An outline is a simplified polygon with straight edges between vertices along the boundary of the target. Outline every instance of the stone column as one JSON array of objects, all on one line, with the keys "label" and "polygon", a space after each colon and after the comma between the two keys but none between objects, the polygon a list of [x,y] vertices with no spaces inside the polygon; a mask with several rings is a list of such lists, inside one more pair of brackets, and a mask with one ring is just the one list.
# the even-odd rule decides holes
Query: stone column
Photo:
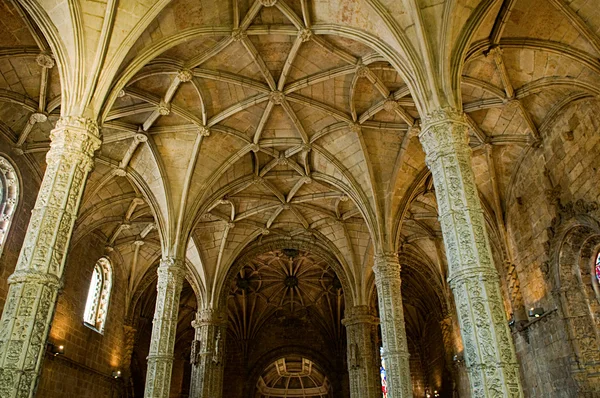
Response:
[{"label": "stone column", "polygon": [[148,366],[144,397],[149,398],[164,398],[169,397],[177,325],[180,296],[185,274],[185,268],[182,260],[171,257],[162,259],[158,268],[157,296],[150,347],[148,358]]},{"label": "stone column", "polygon": [[378,296],[383,349],[383,357],[386,363],[387,371],[388,394],[389,398],[412,398],[412,388],[410,374],[408,346],[406,337],[401,290],[401,278],[400,274],[401,268],[397,254],[388,254],[375,257],[375,264],[373,268]]},{"label": "stone column", "polygon": [[380,365],[378,348],[375,343],[375,336],[378,319],[372,315],[368,306],[357,306],[345,309],[345,317],[342,322],[346,328],[347,340],[347,355],[350,384],[350,394],[351,398],[381,398],[381,385],[379,371]]},{"label": "stone column", "polygon": [[459,324],[464,345],[465,358],[473,397],[523,397],[513,342],[504,312],[497,271],[494,267],[482,209],[479,198],[471,163],[472,150],[469,146],[468,126],[462,114],[441,109],[425,118],[420,138],[426,155],[426,162],[432,173],[439,210],[439,215],[449,266],[449,282],[455,298]]},{"label": "stone column", "polygon": [[93,154],[100,146],[99,130],[95,120],[74,117],[60,118],[51,134],[50,150],[47,155],[47,166],[14,274],[9,277],[8,282],[10,286],[0,323],[0,396],[6,398],[34,396],[52,318],[62,277],[66,254],[87,177],[93,166]]},{"label": "stone column", "polygon": [[195,338],[192,344],[191,356],[190,361],[192,365],[192,373],[190,387],[190,397],[199,398],[222,398],[223,390],[224,364],[225,350],[225,340],[227,329],[227,316],[226,312],[213,309],[205,309],[198,312],[196,318],[192,323],[195,330]]}]

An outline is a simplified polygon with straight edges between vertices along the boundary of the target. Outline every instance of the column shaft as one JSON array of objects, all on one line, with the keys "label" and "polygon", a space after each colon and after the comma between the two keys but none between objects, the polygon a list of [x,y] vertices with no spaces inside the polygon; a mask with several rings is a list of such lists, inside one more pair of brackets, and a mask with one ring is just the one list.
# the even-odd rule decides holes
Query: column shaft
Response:
[{"label": "column shaft", "polygon": [[100,146],[99,130],[95,121],[76,117],[60,118],[51,134],[51,147],[47,155],[47,166],[14,274],[8,280],[10,287],[0,323],[0,396],[5,398],[22,397],[32,397],[35,393],[48,334],[55,307],[70,238],[80,203],[86,179],[93,166],[93,154]]},{"label": "column shaft", "polygon": [[225,339],[227,328],[227,316],[225,312],[213,309],[206,309],[198,312],[196,320],[191,323],[195,330],[195,339],[193,342],[190,361],[192,365],[192,375],[190,387],[190,397],[201,398],[218,398],[222,396],[223,390],[224,365],[225,347]]},{"label": "column shaft", "polygon": [[426,154],[426,162],[433,176],[439,210],[439,215],[449,266],[449,282],[455,298],[460,328],[464,345],[466,366],[468,370],[473,397],[523,397],[519,379],[518,366],[513,343],[503,308],[497,271],[494,267],[482,209],[479,198],[471,163],[472,152],[469,146],[468,126],[462,114],[444,110],[434,113],[425,119],[420,139]]},{"label": "column shaft", "polygon": [[345,317],[342,323],[346,326],[347,342],[347,354],[350,385],[350,392],[351,398],[381,398],[381,385],[379,373],[379,367],[380,365],[378,348],[375,343],[375,336],[378,319],[372,315],[368,306],[357,306],[345,310]]},{"label": "column shaft", "polygon": [[378,296],[383,348],[383,357],[386,363],[387,369],[388,397],[393,398],[412,398],[412,388],[410,374],[409,357],[402,303],[401,288],[400,266],[397,255],[390,254],[376,257],[374,269],[375,279]]},{"label": "column shaft", "polygon": [[184,264],[182,260],[169,257],[162,259],[158,271],[157,297],[150,348],[148,358],[148,369],[146,379],[145,398],[164,398],[169,397],[177,325],[180,295],[185,274]]}]

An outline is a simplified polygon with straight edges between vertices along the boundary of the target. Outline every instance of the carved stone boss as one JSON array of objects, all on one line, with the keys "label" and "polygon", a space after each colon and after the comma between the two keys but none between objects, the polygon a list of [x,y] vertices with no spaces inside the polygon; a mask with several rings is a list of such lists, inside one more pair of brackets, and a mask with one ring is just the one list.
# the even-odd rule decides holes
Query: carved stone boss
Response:
[{"label": "carved stone boss", "polygon": [[468,144],[468,126],[462,114],[445,110],[431,114],[424,121],[420,139],[426,154],[426,162],[433,176],[439,210],[439,215],[449,266],[449,282],[455,298],[461,333],[464,344],[466,366],[468,371],[472,397],[522,397],[515,350],[503,308],[499,283],[499,277],[493,264],[482,208],[479,200],[471,163],[472,152]]}]

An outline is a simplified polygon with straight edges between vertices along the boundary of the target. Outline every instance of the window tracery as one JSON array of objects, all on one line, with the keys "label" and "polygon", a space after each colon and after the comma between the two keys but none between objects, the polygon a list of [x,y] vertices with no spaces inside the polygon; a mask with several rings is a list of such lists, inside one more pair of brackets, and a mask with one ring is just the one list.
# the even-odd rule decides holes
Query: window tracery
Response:
[{"label": "window tracery", "polygon": [[112,282],[112,271],[110,262],[106,257],[102,257],[97,262],[94,268],[92,275],[85,308],[84,317],[84,323],[102,333],[105,324]]},{"label": "window tracery", "polygon": [[1,253],[18,203],[19,191],[19,181],[15,170],[11,163],[5,158],[0,155],[0,253]]}]

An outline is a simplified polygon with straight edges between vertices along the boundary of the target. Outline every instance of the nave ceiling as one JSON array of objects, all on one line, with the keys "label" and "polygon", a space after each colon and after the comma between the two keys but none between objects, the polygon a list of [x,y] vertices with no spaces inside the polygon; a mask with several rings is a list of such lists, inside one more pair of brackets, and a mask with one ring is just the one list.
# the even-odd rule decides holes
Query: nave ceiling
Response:
[{"label": "nave ceiling", "polygon": [[[23,156],[42,178],[50,131],[62,111],[71,112],[82,102],[99,115],[104,140],[84,195],[73,242],[89,233],[101,235],[127,271],[131,296],[162,253],[173,254],[187,245],[186,257],[203,304],[217,301],[231,287],[225,283],[231,266],[247,247],[265,242],[316,242],[334,255],[348,281],[349,294],[356,303],[369,301],[372,284],[371,260],[375,252],[404,250],[415,255],[440,286],[445,286],[445,261],[433,190],[415,128],[428,104],[436,101],[426,87],[449,90],[457,73],[460,89],[455,91],[470,124],[476,176],[491,235],[501,238],[505,207],[520,194],[512,189],[523,157],[535,156],[555,118],[576,101],[594,100],[599,93],[600,21],[584,2],[557,0],[539,0],[533,8],[527,0],[443,2],[426,12],[422,2],[352,1],[331,2],[280,0],[270,7],[259,1],[195,2],[179,0],[157,3],[144,9],[146,18],[130,19],[128,27],[120,12],[131,12],[129,3],[95,18],[113,29],[128,32],[122,40],[110,39],[105,48],[105,67],[97,74],[92,73],[96,45],[101,41],[94,31],[81,28],[79,49],[67,51],[45,39],[31,4],[4,0],[0,14],[0,132],[10,147],[0,150],[12,156]],[[439,62],[466,31],[469,43],[457,65]],[[80,11],[86,24],[94,14],[83,2]],[[86,72],[75,78],[77,52],[84,54],[77,65]],[[63,48],[68,48],[70,33],[61,30]],[[481,13],[467,19],[466,8]],[[445,25],[430,22],[439,18]]]}]

